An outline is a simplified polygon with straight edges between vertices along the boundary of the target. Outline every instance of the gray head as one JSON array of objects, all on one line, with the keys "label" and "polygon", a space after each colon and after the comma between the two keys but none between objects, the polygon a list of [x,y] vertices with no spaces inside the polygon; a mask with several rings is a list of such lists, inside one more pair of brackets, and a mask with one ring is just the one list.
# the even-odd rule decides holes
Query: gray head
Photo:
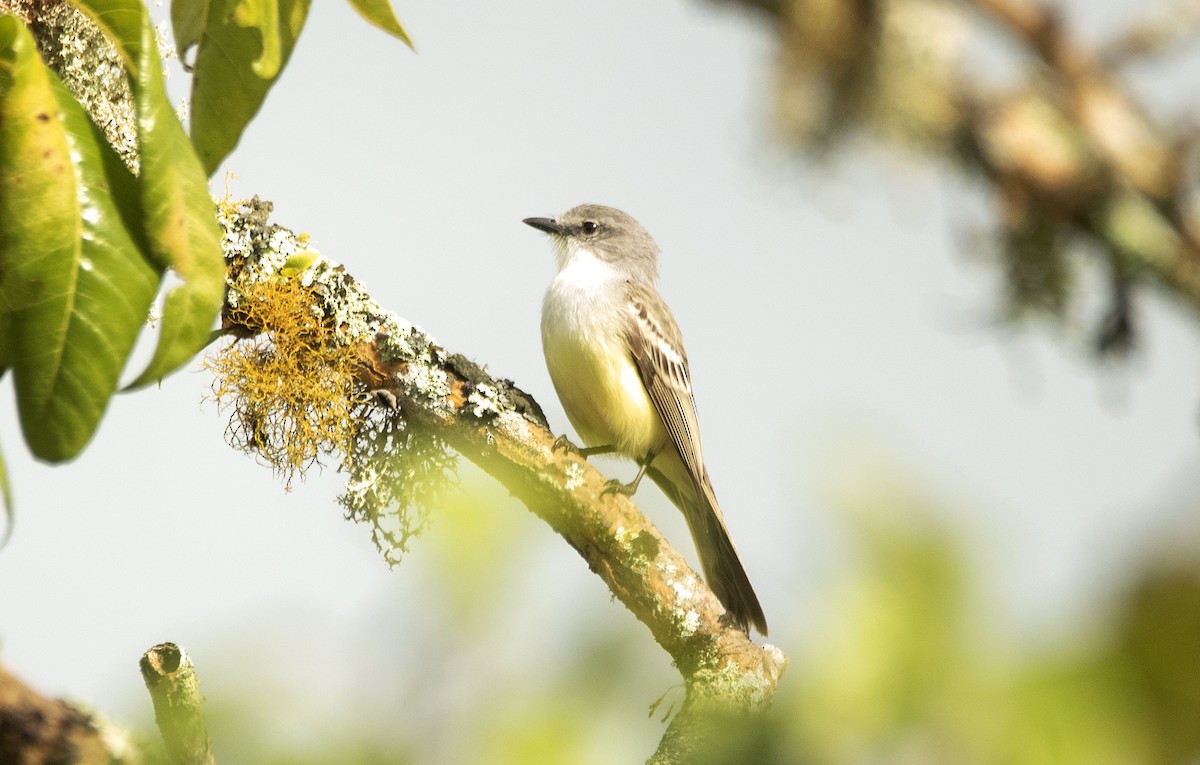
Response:
[{"label": "gray head", "polygon": [[524,223],[550,234],[556,246],[560,270],[568,266],[580,252],[587,252],[599,260],[627,273],[633,278],[652,284],[656,280],[659,249],[654,240],[636,219],[621,210],[596,204],[582,204],[555,218],[526,218]]}]

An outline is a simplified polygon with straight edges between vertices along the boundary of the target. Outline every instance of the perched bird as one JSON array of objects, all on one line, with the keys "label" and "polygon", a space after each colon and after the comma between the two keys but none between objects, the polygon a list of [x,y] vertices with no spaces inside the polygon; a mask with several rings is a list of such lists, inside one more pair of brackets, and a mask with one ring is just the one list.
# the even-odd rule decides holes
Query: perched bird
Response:
[{"label": "perched bird", "polygon": [[647,472],[684,515],[696,546],[706,580],[738,627],[768,633],[764,614],[728,532],[704,463],[687,359],[678,325],[656,288],[659,248],[649,234],[632,216],[613,208],[585,203],[556,218],[527,218],[523,222],[550,235],[556,248],[558,271],[544,297],[541,328],[544,352],[550,376],[567,415],[587,448],[579,450],[586,456],[614,452],[637,461],[640,470],[629,485],[611,480],[606,490],[632,495]]}]

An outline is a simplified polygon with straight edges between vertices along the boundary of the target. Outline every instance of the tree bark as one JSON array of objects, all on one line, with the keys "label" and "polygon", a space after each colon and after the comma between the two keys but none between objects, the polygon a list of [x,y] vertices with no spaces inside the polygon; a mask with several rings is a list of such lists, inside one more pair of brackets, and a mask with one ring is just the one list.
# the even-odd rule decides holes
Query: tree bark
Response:
[{"label": "tree bark", "polygon": [[94,717],[63,701],[42,696],[6,670],[0,667],[0,762],[16,765],[106,765],[123,761],[121,754],[111,750]]}]

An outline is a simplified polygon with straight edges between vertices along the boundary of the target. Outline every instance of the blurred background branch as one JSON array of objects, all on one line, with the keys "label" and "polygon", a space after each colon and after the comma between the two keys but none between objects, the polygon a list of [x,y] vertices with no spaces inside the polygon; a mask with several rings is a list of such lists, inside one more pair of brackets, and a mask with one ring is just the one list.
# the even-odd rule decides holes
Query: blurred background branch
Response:
[{"label": "blurred background branch", "polygon": [[134,751],[126,737],[91,715],[66,701],[47,698],[4,669],[0,667],[0,762],[27,765],[54,765],[58,763],[75,763],[79,765],[108,765],[121,762]]},{"label": "blurred background branch", "polygon": [[[1197,193],[1197,128],[1193,119],[1150,114],[1116,68],[1133,56],[1160,52],[1196,30],[1200,12],[1195,3],[1177,3],[1169,15],[1129,30],[1097,55],[1084,46],[1052,6],[1025,0],[789,0],[722,0],[756,9],[774,27],[779,43],[776,92],[777,123],[785,138],[803,151],[826,153],[865,137],[954,167],[991,185],[995,206],[994,236],[1006,281],[1005,317],[1013,320],[1031,313],[1060,319],[1069,306],[1075,274],[1068,253],[1085,251],[1109,273],[1109,308],[1092,322],[1094,346],[1102,354],[1126,352],[1135,342],[1133,308],[1142,289],[1158,287],[1196,311],[1200,308],[1200,200]],[[999,33],[1016,52],[1018,75],[998,87],[990,83],[992,67],[974,44],[987,33]]]}]

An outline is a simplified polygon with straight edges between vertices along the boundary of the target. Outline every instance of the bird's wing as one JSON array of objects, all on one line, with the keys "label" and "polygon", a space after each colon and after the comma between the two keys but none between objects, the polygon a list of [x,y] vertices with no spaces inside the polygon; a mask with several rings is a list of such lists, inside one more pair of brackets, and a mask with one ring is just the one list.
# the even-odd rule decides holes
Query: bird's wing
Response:
[{"label": "bird's wing", "polygon": [[640,373],[641,379],[657,412],[698,489],[706,484],[697,415],[691,386],[687,359],[678,325],[662,298],[651,289],[633,282],[628,282],[625,335],[630,353]]},{"label": "bird's wing", "polygon": [[[763,636],[768,632],[765,617],[726,527],[703,462],[698,424],[687,361],[679,328],[661,297],[651,288],[628,282],[625,334],[628,347],[646,390],[681,459],[656,462],[650,470],[651,477],[683,513],[695,542],[705,576],[714,592],[743,630],[752,624]],[[680,485],[679,466],[681,462],[692,482],[691,488]]]}]

